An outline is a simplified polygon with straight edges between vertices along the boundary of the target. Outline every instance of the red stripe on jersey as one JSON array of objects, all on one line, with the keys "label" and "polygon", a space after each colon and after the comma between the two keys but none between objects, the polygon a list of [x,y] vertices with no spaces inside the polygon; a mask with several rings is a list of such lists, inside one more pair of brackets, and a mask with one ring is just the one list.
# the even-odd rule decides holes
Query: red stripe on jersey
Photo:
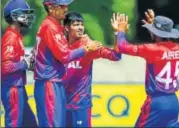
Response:
[{"label": "red stripe on jersey", "polygon": [[18,112],[18,101],[19,103],[18,94],[18,88],[16,87],[12,87],[10,90],[10,98],[11,112],[11,119],[12,127],[17,127],[18,115],[19,117]]},{"label": "red stripe on jersey", "polygon": [[144,104],[141,109],[141,113],[138,124],[136,125],[141,128],[142,127],[144,127],[148,118],[149,117],[151,108],[150,107],[152,100],[150,96],[147,96],[147,98],[145,102],[144,103]]},{"label": "red stripe on jersey", "polygon": [[88,108],[88,128],[91,128],[91,108]]},{"label": "red stripe on jersey", "polygon": [[54,95],[53,84],[49,81],[47,81],[45,87],[45,100],[46,104],[47,116],[50,128],[51,127],[53,127],[53,122],[54,118],[53,120],[54,114],[55,109],[54,111],[54,109],[55,105],[54,107],[55,103],[54,105],[55,101]]}]

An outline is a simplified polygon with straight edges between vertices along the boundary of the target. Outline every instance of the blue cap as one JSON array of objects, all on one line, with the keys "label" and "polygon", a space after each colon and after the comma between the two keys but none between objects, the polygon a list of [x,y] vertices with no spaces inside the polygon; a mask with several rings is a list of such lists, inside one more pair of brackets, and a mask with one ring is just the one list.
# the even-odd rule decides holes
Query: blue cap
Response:
[{"label": "blue cap", "polygon": [[174,23],[173,23],[172,19],[168,18],[169,17],[160,16],[156,16],[154,19],[154,20],[153,24],[146,24],[142,26],[146,28],[149,30],[149,31],[158,36],[164,38],[177,38],[175,39],[179,38],[179,32],[178,30],[173,28]]},{"label": "blue cap", "polygon": [[28,3],[23,0],[9,0],[6,4],[4,8],[4,16],[6,16],[10,15],[13,10],[20,9],[30,9],[30,6],[27,4]]},{"label": "blue cap", "polygon": [[61,5],[68,5],[74,0],[43,0],[43,4],[48,4]]}]

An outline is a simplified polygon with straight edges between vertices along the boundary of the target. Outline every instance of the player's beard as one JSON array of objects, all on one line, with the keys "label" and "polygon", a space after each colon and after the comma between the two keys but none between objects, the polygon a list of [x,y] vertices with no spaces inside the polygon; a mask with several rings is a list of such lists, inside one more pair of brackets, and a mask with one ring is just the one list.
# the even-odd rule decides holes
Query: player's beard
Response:
[{"label": "player's beard", "polygon": [[24,36],[28,34],[29,30],[27,27],[21,27],[21,34]]}]

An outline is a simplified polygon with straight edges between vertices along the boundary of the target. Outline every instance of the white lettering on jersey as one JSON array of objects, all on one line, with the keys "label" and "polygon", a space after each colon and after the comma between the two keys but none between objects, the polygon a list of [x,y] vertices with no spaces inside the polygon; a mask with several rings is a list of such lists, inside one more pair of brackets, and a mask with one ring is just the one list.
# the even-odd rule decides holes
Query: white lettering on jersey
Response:
[{"label": "white lettering on jersey", "polygon": [[164,52],[162,57],[163,61],[164,59],[168,60],[175,59],[179,59],[179,51],[170,51],[168,52]]},{"label": "white lettering on jersey", "polygon": [[177,61],[175,69],[175,77],[176,75],[179,79],[179,61]]},{"label": "white lettering on jersey", "polygon": [[76,122],[78,123],[76,124],[81,125],[82,123],[82,121],[80,120]]},{"label": "white lettering on jersey", "polygon": [[14,49],[13,46],[7,46],[7,52],[12,53]]},{"label": "white lettering on jersey", "polygon": [[80,61],[73,61],[68,64],[68,68],[81,69],[83,67],[80,65]]},{"label": "white lettering on jersey", "polygon": [[174,74],[174,78],[171,76],[173,76],[172,73],[172,65],[170,61],[166,63],[166,64],[162,69],[157,75],[156,77],[156,81],[160,82],[165,84],[165,88],[167,91],[170,87],[171,82],[173,86],[173,88],[177,88],[175,87],[179,86],[178,84],[179,70],[179,61],[176,62]]},{"label": "white lettering on jersey", "polygon": [[56,34],[55,37],[57,41],[61,40],[61,35],[60,34]]},{"label": "white lettering on jersey", "polygon": [[[65,41],[66,37],[61,35],[62,34],[57,34],[54,36],[56,41],[57,45],[60,45],[61,49],[65,49],[64,50],[69,48],[66,46],[69,46],[62,41]],[[63,42],[63,46],[62,44]]]}]

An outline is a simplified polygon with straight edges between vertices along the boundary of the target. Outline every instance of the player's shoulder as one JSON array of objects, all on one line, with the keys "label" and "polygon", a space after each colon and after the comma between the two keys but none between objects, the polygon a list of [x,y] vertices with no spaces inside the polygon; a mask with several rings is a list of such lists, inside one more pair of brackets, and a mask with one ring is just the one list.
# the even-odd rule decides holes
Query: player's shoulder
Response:
[{"label": "player's shoulder", "polygon": [[52,21],[48,19],[44,19],[41,24],[40,26],[40,30],[43,32],[46,32],[52,30],[57,30],[58,28]]},{"label": "player's shoulder", "polygon": [[179,43],[171,41],[167,43],[167,47],[174,47],[178,49],[179,51]]},{"label": "player's shoulder", "polygon": [[159,51],[157,50],[161,49],[161,45],[160,45],[157,43],[146,43],[139,46],[141,47],[148,52],[151,51]]},{"label": "player's shoulder", "polygon": [[176,51],[177,50],[178,52],[179,48],[179,44],[175,43],[177,42],[170,41],[165,42],[161,43],[157,46],[160,46],[160,49],[163,51]]},{"label": "player's shoulder", "polygon": [[7,42],[5,41],[12,40],[8,42],[11,42],[14,40],[17,40],[18,38],[18,34],[14,33],[13,31],[7,30],[2,37],[2,42]]}]

